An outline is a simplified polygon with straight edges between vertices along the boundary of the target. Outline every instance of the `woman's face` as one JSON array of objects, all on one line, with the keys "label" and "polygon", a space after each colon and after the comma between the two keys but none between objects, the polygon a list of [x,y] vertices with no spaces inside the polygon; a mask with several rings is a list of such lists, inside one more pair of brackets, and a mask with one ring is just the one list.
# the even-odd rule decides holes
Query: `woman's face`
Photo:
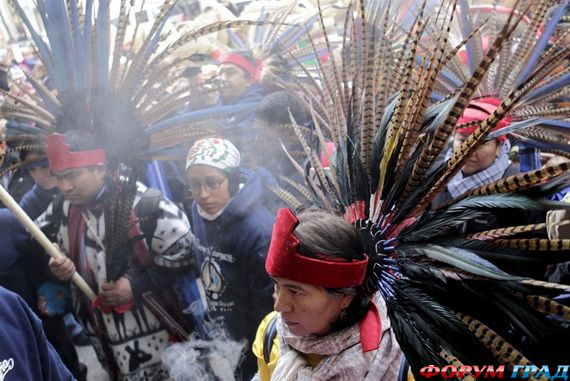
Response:
[{"label": "woman's face", "polygon": [[227,175],[221,170],[212,166],[200,164],[190,166],[187,172],[187,178],[191,194],[194,199],[203,210],[210,214],[214,214],[224,207],[230,200],[229,185]]},{"label": "woman's face", "polygon": [[[493,163],[499,152],[500,146],[499,142],[495,139],[492,139],[481,144],[467,159],[461,170],[466,177],[486,169]],[[454,151],[458,151],[461,145],[465,140],[467,136],[460,134],[455,134],[453,146]]]},{"label": "woman's face", "polygon": [[[50,170],[47,166],[31,166],[28,170],[35,183],[44,189],[49,190],[57,186],[57,180],[52,174]],[[44,156],[34,152],[27,154],[25,161],[26,163],[31,162],[42,159]]]},{"label": "woman's face", "polygon": [[297,336],[303,336],[313,334],[318,336],[322,336],[330,333],[331,324],[339,320],[342,310],[348,307],[353,298],[353,295],[333,294],[329,293],[323,287],[319,287],[283,278],[275,277],[273,279],[275,283],[275,300],[274,309],[281,314],[282,321],[287,327],[291,333]]}]

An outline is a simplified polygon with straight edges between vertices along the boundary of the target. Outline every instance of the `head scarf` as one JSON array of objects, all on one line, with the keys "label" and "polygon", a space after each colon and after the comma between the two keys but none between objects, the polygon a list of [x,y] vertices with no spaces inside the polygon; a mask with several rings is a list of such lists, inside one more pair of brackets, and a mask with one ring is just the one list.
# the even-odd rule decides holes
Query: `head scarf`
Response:
[{"label": "head scarf", "polygon": [[199,164],[208,165],[222,170],[228,173],[232,173],[235,168],[239,167],[240,163],[240,154],[238,150],[229,140],[216,138],[210,138],[196,141],[188,153],[186,161],[186,171],[193,165]]}]

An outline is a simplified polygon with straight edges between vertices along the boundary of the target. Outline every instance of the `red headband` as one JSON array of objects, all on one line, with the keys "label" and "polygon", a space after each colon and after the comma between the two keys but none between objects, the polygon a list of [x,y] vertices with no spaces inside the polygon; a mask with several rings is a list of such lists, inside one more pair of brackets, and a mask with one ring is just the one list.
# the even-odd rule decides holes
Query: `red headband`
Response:
[{"label": "red headband", "polygon": [[[458,125],[470,123],[484,120],[495,111],[502,101],[496,98],[484,98],[476,101],[472,101],[458,120]],[[470,135],[480,126],[476,124],[463,128],[457,129],[456,132],[465,135]],[[501,119],[493,129],[494,132],[509,125],[511,120],[507,115],[502,119]],[[495,138],[501,142],[506,141],[507,137],[503,135]]]},{"label": "red headband", "polygon": [[104,149],[88,150],[87,151],[73,152],[70,149],[70,145],[64,142],[64,136],[59,134],[53,134],[47,137],[47,155],[50,169],[54,171],[63,171],[69,169],[101,164],[106,163],[106,155]]},{"label": "red headband", "polygon": [[328,288],[342,288],[359,286],[364,282],[368,260],[368,256],[364,260],[349,262],[335,262],[306,257],[298,253],[297,249],[300,243],[298,239],[292,234],[299,222],[295,215],[289,209],[283,208],[278,211],[273,231],[268,255],[265,266],[267,273],[274,277],[281,277],[308,284]]},{"label": "red headband", "polygon": [[235,53],[228,52],[221,55],[218,60],[220,64],[233,64],[241,68],[250,74],[252,79],[255,83],[259,81],[261,73],[261,67],[251,62],[245,57]]}]

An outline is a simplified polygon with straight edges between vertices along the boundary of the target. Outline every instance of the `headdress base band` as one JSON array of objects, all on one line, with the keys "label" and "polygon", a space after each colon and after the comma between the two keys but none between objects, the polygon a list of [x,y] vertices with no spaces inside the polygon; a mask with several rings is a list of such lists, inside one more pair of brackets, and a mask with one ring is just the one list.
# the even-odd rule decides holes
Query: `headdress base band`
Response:
[{"label": "headdress base band", "polygon": [[106,154],[104,149],[100,149],[74,152],[70,150],[70,145],[65,143],[63,135],[57,134],[53,134],[47,137],[47,152],[49,167],[52,171],[63,171],[69,169],[89,166],[103,164],[106,162]]},{"label": "headdress base band", "polygon": [[219,60],[219,64],[233,64],[238,66],[249,73],[254,82],[258,82],[260,74],[260,67],[253,64],[247,59],[239,54],[229,52],[222,55]]},{"label": "headdress base band", "polygon": [[298,253],[299,240],[292,234],[299,221],[293,213],[288,209],[283,208],[278,211],[268,255],[266,262],[266,272],[273,277],[280,277],[299,282],[327,288],[338,288],[355,287],[363,284],[366,272],[368,257],[363,260],[348,262],[338,262],[306,257]]}]

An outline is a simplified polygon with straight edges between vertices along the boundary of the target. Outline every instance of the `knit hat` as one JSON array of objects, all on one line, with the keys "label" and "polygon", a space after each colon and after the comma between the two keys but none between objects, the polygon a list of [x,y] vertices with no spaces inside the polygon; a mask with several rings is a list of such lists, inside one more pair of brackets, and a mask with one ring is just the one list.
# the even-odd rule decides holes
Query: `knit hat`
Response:
[{"label": "knit hat", "polygon": [[240,154],[236,147],[228,140],[216,138],[210,138],[196,141],[188,153],[186,161],[186,170],[188,170],[192,165],[201,164],[212,166],[223,170],[230,173],[240,165]]}]

